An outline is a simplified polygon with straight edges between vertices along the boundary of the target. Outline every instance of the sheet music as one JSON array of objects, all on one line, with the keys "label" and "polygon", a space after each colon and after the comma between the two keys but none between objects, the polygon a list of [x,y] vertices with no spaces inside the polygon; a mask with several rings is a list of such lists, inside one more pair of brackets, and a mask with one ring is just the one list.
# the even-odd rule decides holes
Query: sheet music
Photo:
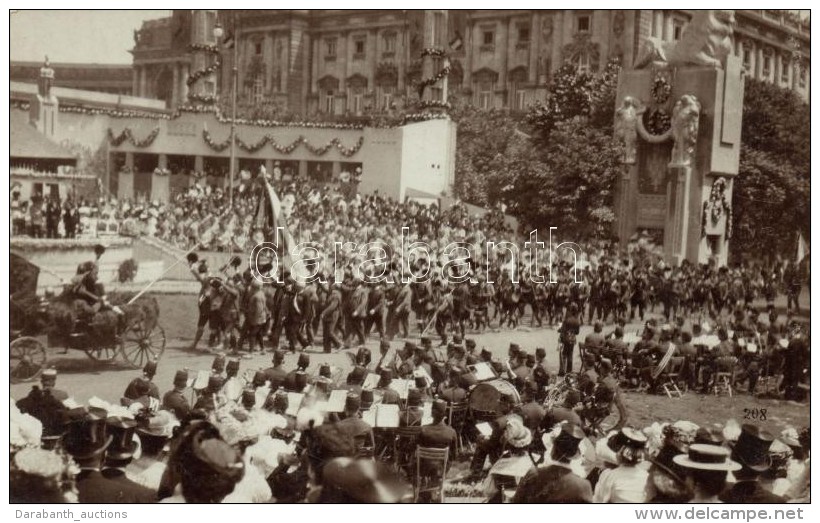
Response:
[{"label": "sheet music", "polygon": [[400,413],[398,405],[390,405],[380,404],[376,406],[376,418],[374,427],[385,428],[394,428],[399,427],[399,419]]},{"label": "sheet music", "polygon": [[428,401],[423,404],[423,411],[421,423],[423,425],[429,425],[433,423],[432,412],[432,402]]},{"label": "sheet music", "polygon": [[330,395],[327,401],[327,408],[326,412],[344,412],[345,402],[346,404],[347,390],[340,389],[331,391]]},{"label": "sheet music", "polygon": [[301,407],[302,402],[304,398],[304,394],[291,392],[287,392],[288,400],[288,407],[285,414],[293,416],[297,416],[296,415]]},{"label": "sheet music", "polygon": [[390,383],[389,388],[397,392],[402,400],[406,400],[408,396],[410,381],[401,379],[395,379]]},{"label": "sheet music", "polygon": [[380,380],[380,375],[373,373],[369,373],[365,379],[363,383],[362,388],[366,390],[372,390],[377,387]]},{"label": "sheet music", "polygon": [[372,427],[376,427],[376,422],[377,406],[375,405],[370,408],[370,409],[362,411],[362,420],[366,423]]},{"label": "sheet music", "polygon": [[421,377],[425,379],[426,385],[428,387],[432,386],[433,382],[432,378],[430,376],[424,368],[415,369],[413,374],[414,378]]},{"label": "sheet music", "polygon": [[478,381],[482,381],[489,380],[496,378],[496,375],[491,365],[485,362],[480,362],[473,365],[469,367],[469,368],[475,376]]},{"label": "sheet music", "polygon": [[207,370],[201,370],[197,372],[196,377],[192,386],[196,390],[202,390],[206,389],[209,381],[210,376],[210,372]]},{"label": "sheet music", "polygon": [[476,428],[480,434],[488,438],[492,435],[493,429],[489,422],[483,422],[476,424]]}]

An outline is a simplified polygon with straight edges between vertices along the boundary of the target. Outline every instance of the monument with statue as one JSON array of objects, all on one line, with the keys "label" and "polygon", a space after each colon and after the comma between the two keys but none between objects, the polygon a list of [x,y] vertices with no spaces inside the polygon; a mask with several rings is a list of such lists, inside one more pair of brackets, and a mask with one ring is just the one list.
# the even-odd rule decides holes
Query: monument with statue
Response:
[{"label": "monument with statue", "polygon": [[620,75],[616,103],[615,136],[623,145],[622,172],[616,191],[616,232],[623,248],[636,233],[646,231],[661,242],[666,263],[677,265],[686,260],[692,263],[710,263],[720,267],[726,265],[732,230],[731,196],[734,176],[738,174],[743,96],[743,71],[740,59],[733,54],[734,12],[720,10],[697,11],[678,42],[664,42],[651,38],[646,40],[633,68],[623,70]]}]

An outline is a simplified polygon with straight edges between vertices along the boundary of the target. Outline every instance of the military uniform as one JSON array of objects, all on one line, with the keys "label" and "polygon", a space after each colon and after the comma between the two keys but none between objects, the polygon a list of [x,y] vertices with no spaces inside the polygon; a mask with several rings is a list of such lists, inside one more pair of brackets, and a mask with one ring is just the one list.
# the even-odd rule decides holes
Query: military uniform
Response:
[{"label": "military uniform", "polygon": [[174,389],[164,394],[162,405],[163,410],[167,410],[171,412],[180,420],[184,420],[190,412],[191,408],[189,403],[182,390]]}]

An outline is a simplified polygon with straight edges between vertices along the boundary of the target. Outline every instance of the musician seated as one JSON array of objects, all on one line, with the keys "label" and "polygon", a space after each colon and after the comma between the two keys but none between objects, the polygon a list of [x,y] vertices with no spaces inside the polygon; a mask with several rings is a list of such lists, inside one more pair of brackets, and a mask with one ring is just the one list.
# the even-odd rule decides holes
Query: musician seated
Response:
[{"label": "musician seated", "polygon": [[586,351],[596,356],[600,356],[601,350],[603,349],[605,341],[604,335],[602,334],[603,326],[600,321],[596,321],[593,328],[593,332],[587,335],[584,340],[584,343]]},{"label": "musician seated", "polygon": [[492,431],[489,437],[479,437],[476,443],[476,449],[470,466],[472,478],[480,478],[483,474],[485,462],[488,457],[491,464],[496,462],[501,455],[503,448],[502,436],[507,425],[507,420],[514,406],[514,398],[506,394],[502,394],[499,403],[499,414],[490,424]]},{"label": "musician seated", "polygon": [[407,404],[407,408],[400,416],[400,427],[413,427],[422,425],[423,411],[423,393],[418,389],[410,389],[408,393]]},{"label": "musician seated", "polygon": [[555,426],[564,422],[569,422],[579,426],[583,423],[578,413],[583,407],[581,400],[582,397],[580,392],[575,390],[571,390],[567,392],[562,405],[554,407],[547,412],[542,421],[542,428],[544,432],[550,432]]},{"label": "musician seated", "polygon": [[461,385],[462,382],[461,375],[463,371],[459,368],[451,368],[448,374],[447,380],[439,386],[439,397],[448,404],[459,403],[465,401],[467,398],[467,392]]},{"label": "musician seated", "polygon": [[[429,448],[449,449],[449,453],[451,457],[455,457],[455,452],[458,435],[454,429],[445,423],[445,419],[447,410],[446,403],[441,400],[436,400],[432,405],[432,424],[422,427],[418,441],[419,446]],[[438,479],[441,475],[443,471],[438,467],[428,461],[422,461],[421,476],[427,478]]]}]

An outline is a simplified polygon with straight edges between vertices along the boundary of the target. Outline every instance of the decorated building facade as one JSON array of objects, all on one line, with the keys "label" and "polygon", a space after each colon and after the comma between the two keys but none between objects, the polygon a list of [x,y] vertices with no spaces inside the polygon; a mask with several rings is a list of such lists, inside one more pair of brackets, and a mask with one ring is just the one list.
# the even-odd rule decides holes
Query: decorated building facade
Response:
[{"label": "decorated building facade", "polygon": [[[239,10],[235,11],[175,11],[170,18],[147,21],[135,35],[133,91],[139,96],[165,99],[173,108],[187,100],[190,72],[219,61],[201,94],[224,97],[230,90],[235,55],[239,102],[253,107],[272,106],[278,113],[348,115],[395,112],[418,99],[418,83],[426,78],[421,54],[426,31],[432,31],[432,42],[445,53],[437,58],[451,65],[445,88],[449,95],[483,108],[522,110],[545,95],[551,74],[565,61],[575,62],[581,70],[598,71],[612,57],[631,67],[645,38],[653,37],[670,42],[680,38],[695,12],[688,10],[456,10],[432,13],[433,27],[425,27],[423,10]],[[738,10],[732,52],[740,59],[748,77],[760,79],[797,92],[807,101],[810,90],[810,29],[808,22],[785,10]],[[218,45],[219,56],[210,58],[190,45]],[[224,29],[221,38],[213,33],[217,24]]]}]

